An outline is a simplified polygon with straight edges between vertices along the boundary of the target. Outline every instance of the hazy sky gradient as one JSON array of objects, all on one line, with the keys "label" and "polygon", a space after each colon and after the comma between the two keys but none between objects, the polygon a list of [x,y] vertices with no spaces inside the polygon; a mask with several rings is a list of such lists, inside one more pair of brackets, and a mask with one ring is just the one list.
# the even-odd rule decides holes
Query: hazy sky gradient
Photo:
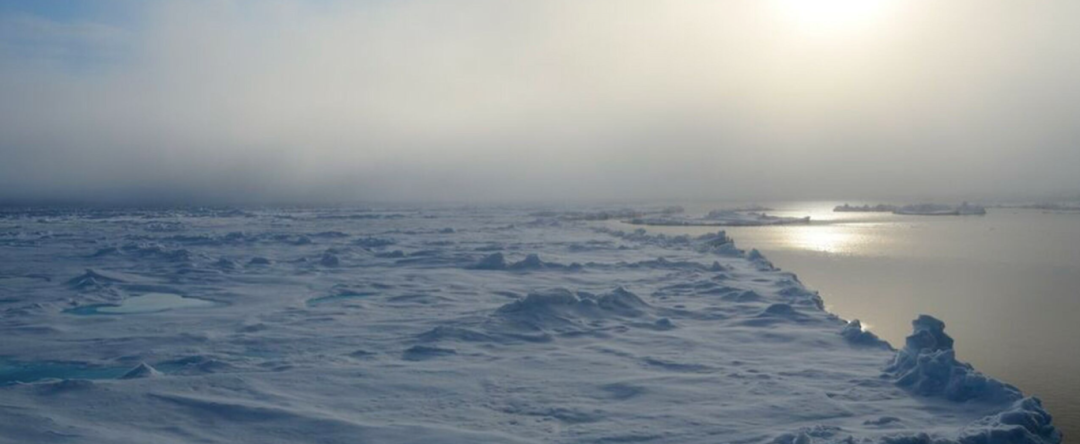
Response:
[{"label": "hazy sky gradient", "polygon": [[1065,0],[862,0],[878,6],[853,12],[851,0],[801,0],[826,10],[791,6],[800,0],[603,1],[306,1],[0,2],[0,199],[361,200],[488,200],[865,198],[870,199],[1023,197],[1080,192],[1080,2]]}]

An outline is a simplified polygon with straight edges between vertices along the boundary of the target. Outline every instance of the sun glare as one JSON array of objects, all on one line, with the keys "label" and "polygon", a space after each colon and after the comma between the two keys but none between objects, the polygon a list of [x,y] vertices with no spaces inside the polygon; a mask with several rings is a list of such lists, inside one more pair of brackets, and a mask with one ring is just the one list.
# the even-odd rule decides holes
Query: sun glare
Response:
[{"label": "sun glare", "polygon": [[804,31],[822,34],[850,31],[854,29],[864,29],[872,26],[884,17],[893,4],[895,0],[771,0],[772,6],[788,24],[800,28]]},{"label": "sun glare", "polygon": [[785,232],[785,241],[789,246],[799,250],[803,250],[826,253],[842,254],[850,252],[857,240],[855,236],[843,230],[833,226],[793,226]]}]

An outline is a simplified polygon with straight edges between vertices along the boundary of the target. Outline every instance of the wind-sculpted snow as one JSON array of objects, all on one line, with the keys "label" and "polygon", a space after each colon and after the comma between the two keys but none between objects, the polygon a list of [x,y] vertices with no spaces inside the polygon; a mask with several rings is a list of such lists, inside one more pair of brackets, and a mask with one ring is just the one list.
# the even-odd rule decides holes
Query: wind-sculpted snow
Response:
[{"label": "wind-sculpted snow", "polygon": [[756,251],[744,252],[722,231],[695,237],[610,230],[604,221],[627,217],[674,217],[677,208],[595,208],[559,211],[509,208],[402,208],[347,208],[24,209],[0,211],[0,405],[0,443],[352,443],[356,442],[583,443],[1015,443],[1054,444],[1061,440],[1038,401],[957,361],[942,322],[921,317],[903,350],[894,350],[857,321],[847,322],[825,311],[822,297]]},{"label": "wind-sculpted snow", "polygon": [[574,318],[586,318],[601,319],[611,317],[641,317],[650,307],[634,294],[622,288],[618,288],[611,292],[600,296],[587,293],[573,293],[565,289],[556,289],[545,292],[531,293],[523,299],[506,304],[497,309],[496,313],[502,317],[519,319],[540,325],[553,322],[558,323]]},{"label": "wind-sculpted snow", "polygon": [[519,261],[508,263],[502,253],[493,253],[486,256],[477,263],[470,267],[479,270],[499,270],[522,271],[551,269],[562,270],[578,270],[584,267],[580,264],[574,263],[568,265],[541,260],[538,254],[529,254],[524,258]]}]

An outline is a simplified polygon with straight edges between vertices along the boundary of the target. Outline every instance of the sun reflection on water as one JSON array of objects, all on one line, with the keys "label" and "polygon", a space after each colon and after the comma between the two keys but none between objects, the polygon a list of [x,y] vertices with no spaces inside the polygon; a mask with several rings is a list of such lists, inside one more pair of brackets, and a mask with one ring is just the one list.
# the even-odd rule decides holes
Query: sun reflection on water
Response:
[{"label": "sun reflection on water", "polygon": [[835,254],[847,254],[855,252],[860,244],[860,236],[853,233],[850,229],[840,225],[809,225],[811,226],[789,227],[781,234],[781,241],[787,248]]}]

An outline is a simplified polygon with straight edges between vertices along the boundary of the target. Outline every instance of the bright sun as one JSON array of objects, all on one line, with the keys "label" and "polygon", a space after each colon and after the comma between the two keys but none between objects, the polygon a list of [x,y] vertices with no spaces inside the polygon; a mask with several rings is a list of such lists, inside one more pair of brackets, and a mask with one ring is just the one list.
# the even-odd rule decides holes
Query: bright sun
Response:
[{"label": "bright sun", "polygon": [[785,20],[805,31],[816,33],[826,33],[848,31],[872,26],[885,15],[894,4],[894,0],[771,0],[772,5]]}]

